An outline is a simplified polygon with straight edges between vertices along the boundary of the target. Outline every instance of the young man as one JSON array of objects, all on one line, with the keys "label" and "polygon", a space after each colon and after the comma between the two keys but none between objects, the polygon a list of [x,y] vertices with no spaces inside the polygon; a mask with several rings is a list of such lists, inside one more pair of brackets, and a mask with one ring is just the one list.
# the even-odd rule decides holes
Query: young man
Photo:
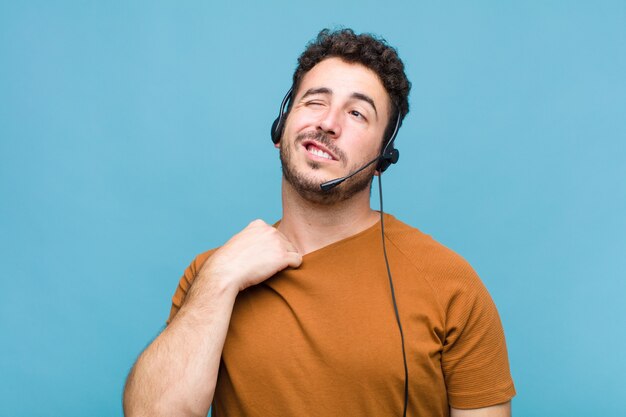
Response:
[{"label": "young man", "polygon": [[[409,82],[395,50],[376,38],[343,30],[334,32],[322,31],[300,57],[286,111],[273,126],[273,140],[279,149],[283,170],[282,190],[283,218],[275,227],[257,219],[221,247],[198,256],[184,274],[174,296],[168,326],[141,355],[128,378],[123,404],[128,416],[205,416],[213,403],[214,416],[400,416],[404,414],[412,416],[510,416],[510,400],[515,393],[509,371],[504,336],[495,306],[475,273],[465,261],[424,234],[387,215],[382,216],[369,207],[371,179],[386,167],[379,156],[384,149],[393,149],[393,134],[408,111]],[[319,184],[357,172],[364,169],[331,190],[322,191]]]}]

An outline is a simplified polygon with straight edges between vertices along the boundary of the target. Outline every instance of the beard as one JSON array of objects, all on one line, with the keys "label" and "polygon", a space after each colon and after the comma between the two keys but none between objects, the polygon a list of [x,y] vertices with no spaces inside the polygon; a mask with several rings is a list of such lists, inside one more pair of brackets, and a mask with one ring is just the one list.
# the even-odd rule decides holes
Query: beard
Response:
[{"label": "beard", "polygon": [[[376,170],[376,165],[374,164],[343,183],[327,191],[321,191],[320,184],[326,181],[334,179],[321,180],[309,177],[305,173],[297,171],[292,162],[292,148],[289,146],[280,146],[280,158],[282,166],[282,172],[285,179],[298,193],[301,197],[310,202],[323,205],[330,205],[347,200],[356,194],[368,188],[371,184],[374,173]],[[294,149],[301,141],[308,139],[312,139],[324,145],[343,162],[344,168],[347,164],[345,155],[333,142],[325,133],[319,131],[302,133],[297,136],[293,145]],[[317,171],[321,168],[321,164],[310,160],[306,162],[310,168]],[[348,169],[348,173],[356,172],[363,164],[355,164]]]}]

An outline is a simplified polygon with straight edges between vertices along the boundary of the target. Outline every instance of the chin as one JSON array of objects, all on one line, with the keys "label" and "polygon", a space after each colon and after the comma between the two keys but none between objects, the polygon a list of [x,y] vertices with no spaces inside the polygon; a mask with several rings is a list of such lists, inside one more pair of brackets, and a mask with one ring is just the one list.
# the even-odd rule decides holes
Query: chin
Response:
[{"label": "chin", "polygon": [[347,175],[342,172],[335,172],[322,161],[318,162],[307,158],[304,160],[292,153],[288,146],[284,146],[280,148],[280,157],[283,175],[284,180],[304,199],[314,204],[331,205],[343,201],[348,200],[356,194],[368,188],[371,184],[372,178],[375,171],[375,167],[365,170],[339,186],[327,191],[321,191],[320,184]]},{"label": "chin", "polygon": [[371,186],[374,170],[362,172],[339,186],[327,191],[322,191],[320,185],[325,182],[341,177],[341,174],[332,176],[328,175],[311,175],[296,169],[292,166],[283,163],[282,168],[284,180],[304,199],[314,204],[325,205],[331,205],[348,200],[360,192],[366,190]]}]

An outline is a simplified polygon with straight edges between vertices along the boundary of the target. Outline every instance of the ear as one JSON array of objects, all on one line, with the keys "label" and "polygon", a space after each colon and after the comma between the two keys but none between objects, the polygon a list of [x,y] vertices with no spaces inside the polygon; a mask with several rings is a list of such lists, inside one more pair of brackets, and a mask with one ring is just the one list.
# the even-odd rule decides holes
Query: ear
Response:
[{"label": "ear", "polygon": [[280,149],[280,142],[274,144],[275,148]]}]

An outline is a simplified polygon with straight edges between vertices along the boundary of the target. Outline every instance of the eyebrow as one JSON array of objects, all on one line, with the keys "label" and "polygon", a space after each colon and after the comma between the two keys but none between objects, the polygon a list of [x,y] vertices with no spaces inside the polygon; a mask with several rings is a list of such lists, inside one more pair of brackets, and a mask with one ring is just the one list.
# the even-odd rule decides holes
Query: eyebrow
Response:
[{"label": "eyebrow", "polygon": [[322,88],[314,88],[307,90],[301,99],[303,99],[311,95],[321,94],[325,94],[332,95],[332,90],[328,88],[324,87],[320,87]]},{"label": "eyebrow", "polygon": [[[377,117],[378,117],[377,109],[374,102],[372,98],[365,94],[357,92],[351,93],[351,98],[359,100],[364,101],[372,106]],[[303,99],[309,96],[319,94],[325,94],[332,95],[333,93],[331,89],[324,87],[318,88],[313,88],[306,91],[302,98]]]},{"label": "eyebrow", "polygon": [[353,98],[364,101],[370,104],[374,110],[377,117],[378,117],[378,115],[376,107],[374,102],[372,98],[366,95],[361,93],[356,92],[351,95],[352,99]]}]

